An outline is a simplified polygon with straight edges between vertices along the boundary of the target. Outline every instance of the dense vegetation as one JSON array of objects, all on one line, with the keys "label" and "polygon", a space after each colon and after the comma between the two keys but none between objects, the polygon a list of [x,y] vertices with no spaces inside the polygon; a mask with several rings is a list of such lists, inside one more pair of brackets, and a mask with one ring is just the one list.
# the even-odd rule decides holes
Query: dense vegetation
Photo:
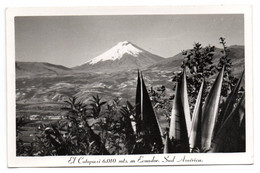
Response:
[{"label": "dense vegetation", "polygon": [[[156,88],[151,88],[147,90],[143,76],[139,71],[137,76],[136,99],[134,104],[127,101],[122,103],[119,97],[109,101],[105,101],[98,95],[92,97],[87,103],[75,97],[66,100],[60,111],[65,115],[61,119],[49,124],[42,124],[37,127],[38,131],[37,139],[29,144],[25,144],[19,135],[22,131],[22,127],[30,122],[23,117],[19,117],[16,122],[17,130],[17,155],[22,156],[70,155],[103,155],[167,153],[210,152],[241,152],[245,151],[245,110],[244,106],[245,102],[244,90],[240,86],[243,77],[243,73],[239,79],[232,75],[232,65],[228,49],[224,38],[220,38],[220,43],[223,47],[222,52],[222,56],[217,64],[212,63],[215,49],[214,46],[202,47],[201,43],[195,43],[193,49],[183,52],[184,57],[182,67],[182,72],[175,72],[173,76],[173,88],[175,95],[168,97],[165,93],[167,89],[163,86]],[[158,121],[159,116],[167,120],[167,124],[163,129]]]}]

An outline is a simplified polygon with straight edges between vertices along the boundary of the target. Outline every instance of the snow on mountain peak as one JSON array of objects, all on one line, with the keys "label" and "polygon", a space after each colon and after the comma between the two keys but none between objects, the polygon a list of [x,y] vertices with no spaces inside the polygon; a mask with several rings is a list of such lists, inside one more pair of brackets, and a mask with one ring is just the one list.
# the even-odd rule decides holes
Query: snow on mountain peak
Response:
[{"label": "snow on mountain peak", "polygon": [[95,64],[101,61],[113,60],[118,60],[122,58],[124,54],[128,54],[133,56],[136,57],[143,51],[139,49],[132,44],[128,41],[122,41],[124,42],[119,42],[118,44],[102,54],[88,61],[87,63],[91,64]]},{"label": "snow on mountain peak", "polygon": [[119,42],[118,45],[124,45],[131,44],[131,42],[127,41],[122,41],[124,42]]}]

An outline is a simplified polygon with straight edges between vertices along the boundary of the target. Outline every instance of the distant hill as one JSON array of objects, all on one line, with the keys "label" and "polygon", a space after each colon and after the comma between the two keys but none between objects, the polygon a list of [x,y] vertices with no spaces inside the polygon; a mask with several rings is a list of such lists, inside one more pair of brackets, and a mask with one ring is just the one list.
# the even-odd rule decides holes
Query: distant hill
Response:
[{"label": "distant hill", "polygon": [[16,62],[16,76],[19,77],[26,77],[40,75],[42,74],[57,75],[63,74],[71,71],[71,69],[61,65],[57,65],[43,62]]},{"label": "distant hill", "polygon": [[[238,45],[233,45],[229,47],[228,48],[229,52],[229,56],[231,59],[232,64],[233,66],[232,68],[235,75],[239,74],[243,71],[244,67],[244,56],[245,58],[244,51],[244,46]],[[148,69],[166,70],[176,71],[180,69],[184,57],[185,56],[180,53],[176,55],[165,59],[153,65],[146,69],[150,70]],[[216,64],[218,63],[220,58],[222,55],[221,50],[223,49],[217,48],[216,47],[213,58],[213,63]]]},{"label": "distant hill", "polygon": [[155,55],[139,47],[128,41],[122,41],[124,42],[120,42],[116,45],[107,51],[100,55],[88,61],[84,64],[73,68],[74,69],[83,71],[104,72],[111,72],[126,71],[139,68],[140,69],[147,67],[160,61],[161,61],[165,59],[157,55]]}]

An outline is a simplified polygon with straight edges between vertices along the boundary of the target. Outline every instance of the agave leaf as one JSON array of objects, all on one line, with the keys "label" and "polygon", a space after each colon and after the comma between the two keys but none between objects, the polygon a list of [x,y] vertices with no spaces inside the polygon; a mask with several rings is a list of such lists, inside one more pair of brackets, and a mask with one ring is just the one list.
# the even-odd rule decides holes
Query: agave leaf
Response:
[{"label": "agave leaf", "polygon": [[142,95],[141,90],[141,82],[139,70],[138,71],[137,83],[136,92],[136,98],[135,102],[136,108],[136,118],[135,116],[136,124],[136,132],[139,133],[142,131],[141,126],[141,99]]},{"label": "agave leaf", "polygon": [[244,152],[245,150],[245,120],[244,122],[245,114],[245,100],[244,96],[243,96],[238,104],[239,106],[237,107],[239,107],[232,120],[232,122],[229,128],[231,129],[225,134],[226,138],[223,144],[223,149],[220,151],[227,152]]},{"label": "agave leaf", "polygon": [[153,145],[155,144],[160,147],[163,146],[162,139],[162,131],[157,118],[155,114],[151,103],[150,98],[147,91],[146,86],[143,79],[142,74],[140,75],[141,79],[141,116],[142,128],[145,134],[149,135],[149,142]]},{"label": "agave leaf", "polygon": [[185,118],[186,124],[188,135],[189,136],[190,136],[191,124],[191,117],[189,104],[188,99],[187,85],[186,74],[186,69],[184,66],[181,82],[181,99],[184,111]]},{"label": "agave leaf", "polygon": [[166,137],[164,144],[164,148],[163,153],[166,154],[171,152],[169,150],[171,146],[170,147],[170,142],[169,135],[167,132]]},{"label": "agave leaf", "polygon": [[224,142],[227,144],[231,144],[223,147],[228,150],[224,150],[228,152],[230,151],[237,152],[245,152],[245,114],[245,97],[244,95],[242,96],[237,115],[235,115],[232,125],[232,131],[229,131],[229,136],[231,137],[228,139],[232,141],[227,141],[228,143]]},{"label": "agave leaf", "polygon": [[239,140],[238,145],[239,143],[238,150],[238,151],[243,152],[245,152],[246,146],[245,140],[246,136],[245,125],[245,102],[244,100],[241,104],[240,109],[239,116],[240,114],[239,129]]},{"label": "agave leaf", "polygon": [[239,127],[241,127],[243,122],[245,119],[245,99],[243,99],[240,106],[239,113]]},{"label": "agave leaf", "polygon": [[[138,71],[137,83],[136,96],[136,107],[135,112],[136,110],[136,116],[135,118],[136,122],[135,127],[136,125],[136,132],[137,134],[141,134],[141,133],[146,135],[146,139],[145,143],[153,145],[155,144],[157,147],[161,147],[163,145],[162,140],[162,131],[159,125],[159,123],[153,109],[144,81],[142,76],[139,72],[139,69]],[[137,149],[135,150],[138,150],[138,146]],[[140,152],[142,151],[137,151]]]},{"label": "agave leaf", "polygon": [[210,149],[212,137],[213,137],[213,132],[217,115],[218,114],[219,104],[220,100],[222,83],[223,79],[224,69],[226,67],[222,67],[222,69],[215,81],[206,99],[202,109],[202,138],[201,142],[202,148],[203,150],[207,150]]},{"label": "agave leaf", "polygon": [[236,102],[237,94],[239,90],[240,85],[243,78],[244,72],[245,71],[243,71],[239,80],[236,84],[231,92],[227,98],[223,108],[223,110],[219,116],[218,121],[215,128],[216,132],[217,132],[220,127],[224,122],[228,116],[232,111],[235,103]]},{"label": "agave leaf", "polygon": [[[211,152],[219,152],[227,147],[230,147],[234,142],[237,146],[239,143],[239,135],[235,135],[235,139],[234,136],[234,134],[238,134],[239,132],[240,118],[243,117],[244,117],[244,103],[245,99],[244,94],[235,108],[226,119],[225,121],[220,128],[215,137],[212,141],[212,147],[210,151]],[[232,136],[229,135],[233,135],[233,141],[227,143],[227,142],[224,141]]]},{"label": "agave leaf", "polygon": [[192,119],[192,123],[190,135],[189,140],[191,150],[195,148],[196,147],[201,148],[201,132],[202,114],[202,96],[204,83],[204,79],[203,81],[200,88],[197,98],[195,106],[193,113]]},{"label": "agave leaf", "polygon": [[173,106],[171,114],[171,118],[169,132],[169,139],[179,145],[178,146],[171,146],[170,150],[174,152],[181,152],[185,153],[186,151],[188,154],[189,150],[189,142],[187,129],[186,125],[185,116],[181,99],[181,83],[177,83],[177,86],[175,92],[175,97],[173,101]]}]

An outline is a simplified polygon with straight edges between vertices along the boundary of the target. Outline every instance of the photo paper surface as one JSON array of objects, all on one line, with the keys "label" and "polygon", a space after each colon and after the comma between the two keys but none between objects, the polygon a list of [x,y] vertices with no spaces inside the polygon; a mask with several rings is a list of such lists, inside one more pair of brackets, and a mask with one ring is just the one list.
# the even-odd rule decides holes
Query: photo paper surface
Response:
[{"label": "photo paper surface", "polygon": [[71,8],[11,8],[6,11],[7,39],[8,138],[8,167],[15,167],[117,166],[198,165],[227,164],[253,164],[253,123],[252,100],[252,39],[251,6],[175,6],[171,7],[93,7]]}]

